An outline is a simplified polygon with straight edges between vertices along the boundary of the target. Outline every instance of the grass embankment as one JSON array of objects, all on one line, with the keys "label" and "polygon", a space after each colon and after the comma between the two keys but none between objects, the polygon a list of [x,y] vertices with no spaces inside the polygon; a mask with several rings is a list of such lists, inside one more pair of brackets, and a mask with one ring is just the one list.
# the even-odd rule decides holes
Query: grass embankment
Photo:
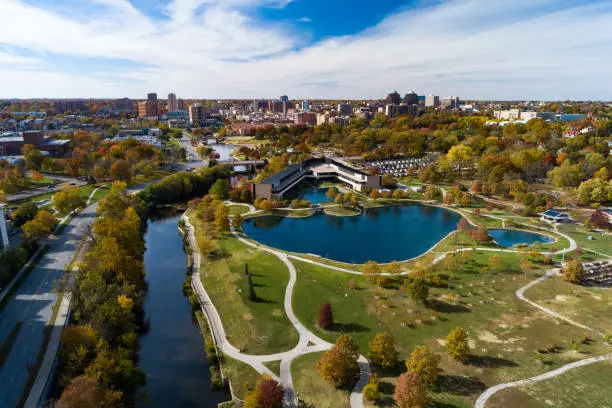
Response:
[{"label": "grass embankment", "polygon": [[259,373],[250,366],[237,360],[231,358],[223,354],[222,359],[222,368],[224,375],[228,377],[234,394],[237,398],[243,400],[248,393],[254,389],[256,382],[260,376]]},{"label": "grass embankment", "polygon": [[555,276],[536,285],[525,292],[525,296],[541,305],[573,320],[598,330],[606,334],[612,334],[612,291],[608,288],[586,287],[565,282],[561,277]]},{"label": "grass embankment", "polygon": [[249,212],[249,207],[248,205],[238,204],[232,204],[227,206],[229,211],[229,215],[231,216],[239,214],[242,215],[248,212]]},{"label": "grass embankment", "polygon": [[281,362],[280,360],[276,360],[274,361],[266,362],[262,363],[275,374],[278,376],[280,376],[280,368]]},{"label": "grass embankment", "polygon": [[[215,242],[217,259],[202,262],[201,269],[202,281],[214,303],[222,319],[226,333],[231,344],[248,354],[263,354],[274,353],[291,349],[298,341],[297,333],[287,318],[284,309],[284,296],[289,277],[287,267],[275,256],[264,251],[250,248],[228,234],[223,234]],[[251,275],[256,296],[255,300],[250,300],[245,267],[246,264]],[[198,221],[192,216],[193,222],[198,232]]]},{"label": "grass embankment", "polygon": [[344,217],[349,216],[355,216],[360,214],[360,210],[355,210],[351,208],[340,206],[333,206],[335,207],[330,207],[325,209],[324,211],[327,215]]},{"label": "grass embankment", "polygon": [[304,401],[308,407],[327,408],[350,408],[350,389],[346,388],[340,389],[336,389],[323,380],[317,371],[315,365],[323,353],[310,353],[312,354],[303,355],[294,359],[291,366],[294,389],[300,401]]},{"label": "grass embankment", "polygon": [[272,215],[283,216],[289,218],[304,218],[309,217],[315,213],[312,209],[300,209],[292,210],[278,209],[267,211],[266,212],[267,215]]},{"label": "grass embankment", "polygon": [[487,408],[518,407],[547,407],[564,408],[589,407],[608,408],[612,407],[612,384],[609,379],[612,378],[612,362],[604,361],[571,370],[557,377],[525,386],[503,390],[493,396],[487,404]]},{"label": "grass embankment", "polygon": [[[363,354],[367,354],[369,340],[378,332],[388,332],[396,341],[401,360],[406,359],[415,345],[427,344],[442,357],[440,378],[433,394],[435,403],[453,406],[469,406],[484,389],[495,384],[533,376],[587,356],[610,350],[608,346],[597,340],[582,342],[591,333],[562,322],[558,322],[517,298],[514,291],[543,274],[543,267],[536,267],[526,274],[517,269],[521,259],[516,253],[467,253],[463,261],[453,265],[439,265],[432,270],[440,276],[440,284],[431,287],[429,301],[425,304],[415,303],[401,287],[403,279],[391,280],[386,288],[380,288],[360,277],[334,273],[322,267],[295,261],[299,278],[294,295],[294,308],[299,319],[316,334],[331,342],[344,331],[351,335]],[[452,360],[445,353],[444,340],[449,331],[456,327],[468,328],[473,355],[465,365]],[[316,325],[317,313],[321,304],[326,301],[332,303],[335,325],[333,331],[322,331]],[[386,399],[392,395],[394,378],[400,373],[379,372]],[[503,260],[499,271],[490,271],[490,256],[498,256]],[[358,289],[348,290],[350,279],[355,281]],[[573,351],[575,342],[579,352]]]}]

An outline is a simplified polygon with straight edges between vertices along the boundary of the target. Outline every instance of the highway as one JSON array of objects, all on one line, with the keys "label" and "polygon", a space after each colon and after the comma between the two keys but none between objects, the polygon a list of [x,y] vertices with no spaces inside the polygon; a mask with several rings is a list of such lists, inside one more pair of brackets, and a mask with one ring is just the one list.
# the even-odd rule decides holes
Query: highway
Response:
[{"label": "highway", "polygon": [[70,222],[59,237],[49,239],[50,248],[46,255],[39,261],[38,265],[22,283],[0,313],[0,343],[2,345],[19,321],[24,321],[10,352],[0,370],[0,407],[15,407],[22,395],[30,375],[29,368],[33,366],[43,343],[44,331],[51,317],[52,309],[57,297],[54,291],[56,283],[63,275],[66,265],[70,262],[84,235],[87,226],[92,223],[96,213],[97,204],[93,204],[85,209]]}]

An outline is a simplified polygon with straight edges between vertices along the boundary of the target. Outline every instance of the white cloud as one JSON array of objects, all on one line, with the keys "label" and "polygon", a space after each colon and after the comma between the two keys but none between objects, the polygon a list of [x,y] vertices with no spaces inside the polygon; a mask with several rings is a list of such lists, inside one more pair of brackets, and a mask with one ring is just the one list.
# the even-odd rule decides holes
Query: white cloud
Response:
[{"label": "white cloud", "polygon": [[63,96],[139,97],[149,91],[163,93],[174,91],[184,97],[247,97],[270,96],[286,93],[296,97],[355,98],[377,98],[394,89],[478,98],[565,99],[609,98],[612,86],[608,78],[612,57],[612,6],[607,2],[585,2],[574,7],[562,7],[554,0],[517,0],[513,2],[482,0],[449,1],[423,9],[404,11],[357,35],[331,39],[300,48],[303,36],[292,31],[291,27],[255,21],[243,9],[259,6],[282,7],[290,2],[285,0],[175,0],[165,9],[168,19],[155,19],[137,10],[126,0],[94,0],[102,9],[79,20],[17,0],[0,0],[4,23],[0,27],[0,44],[75,57],[124,59],[148,66],[123,73],[116,79],[101,79],[98,75],[43,71],[37,78],[11,69],[0,54],[0,68],[3,76],[2,97]]},{"label": "white cloud", "polygon": [[308,17],[302,17],[298,19],[298,22],[304,23],[308,23],[312,22],[312,19]]}]

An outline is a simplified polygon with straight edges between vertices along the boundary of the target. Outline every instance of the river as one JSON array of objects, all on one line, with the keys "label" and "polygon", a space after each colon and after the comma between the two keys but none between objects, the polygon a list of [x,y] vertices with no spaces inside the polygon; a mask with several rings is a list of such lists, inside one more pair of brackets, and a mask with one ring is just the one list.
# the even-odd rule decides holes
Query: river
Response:
[{"label": "river", "polygon": [[146,250],[144,259],[148,289],[144,305],[145,315],[149,322],[149,331],[141,337],[140,366],[147,374],[147,383],[145,388],[149,402],[138,405],[156,408],[214,408],[219,403],[231,399],[225,392],[211,392],[209,369],[205,353],[204,342],[198,324],[194,321],[189,303],[182,291],[182,284],[186,277],[187,259],[177,228],[179,216],[175,214],[150,218],[145,236]]}]

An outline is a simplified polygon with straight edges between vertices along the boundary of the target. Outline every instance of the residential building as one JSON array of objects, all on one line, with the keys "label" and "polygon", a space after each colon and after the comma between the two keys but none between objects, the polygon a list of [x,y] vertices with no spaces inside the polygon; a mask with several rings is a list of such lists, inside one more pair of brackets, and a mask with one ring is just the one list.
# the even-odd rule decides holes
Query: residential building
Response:
[{"label": "residential building", "polygon": [[170,93],[169,95],[168,93],[168,99],[167,110],[170,111],[175,111],[179,110],[178,103],[176,96],[174,93]]},{"label": "residential building", "polygon": [[435,95],[430,94],[425,97],[425,106],[427,107],[431,107],[438,108],[440,105],[440,100],[439,96],[435,96]]},{"label": "residential building", "polygon": [[158,108],[158,101],[145,100],[147,101],[138,101],[138,117],[157,117],[159,113]]},{"label": "residential building", "polygon": [[203,105],[199,103],[195,103],[189,106],[189,119],[192,124],[196,123],[200,123],[206,120],[206,114],[205,109]]},{"label": "residential building", "polygon": [[303,125],[316,126],[317,124],[317,116],[315,113],[307,112],[301,112],[297,114],[296,113],[294,121],[296,125]]},{"label": "residential building", "polygon": [[317,114],[316,119],[317,117],[317,126],[323,125],[328,123],[329,117],[328,115],[324,114]]},{"label": "residential building", "polygon": [[338,115],[349,115],[349,116],[353,114],[353,105],[348,103],[342,103],[338,104],[337,109]]},{"label": "residential building", "polygon": [[87,112],[87,107],[84,102],[85,101],[79,100],[58,100],[54,102],[54,110],[56,114],[61,114],[67,112],[78,112],[76,111]]},{"label": "residential building", "polygon": [[363,191],[366,187],[380,189],[382,185],[382,176],[378,175],[370,175],[363,171],[355,168],[340,159],[332,158],[325,158],[323,159],[312,159],[306,160],[300,163],[291,165],[257,184],[252,184],[252,192],[254,197],[262,197],[266,199],[280,199],[295,186],[306,179],[316,180],[315,181],[332,179],[336,180],[348,188],[359,192]]},{"label": "residential building", "polygon": [[329,124],[338,125],[344,127],[348,126],[348,125],[350,121],[350,117],[348,116],[335,116],[337,117],[333,117],[329,118]]}]

